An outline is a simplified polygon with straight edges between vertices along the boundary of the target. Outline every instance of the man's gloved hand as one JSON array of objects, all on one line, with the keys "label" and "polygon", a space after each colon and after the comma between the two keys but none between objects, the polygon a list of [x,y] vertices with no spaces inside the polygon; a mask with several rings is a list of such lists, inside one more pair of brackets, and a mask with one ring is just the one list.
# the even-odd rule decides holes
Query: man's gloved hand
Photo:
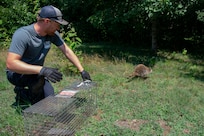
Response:
[{"label": "man's gloved hand", "polygon": [[86,80],[91,80],[91,78],[88,72],[84,70],[81,72],[81,76],[84,82]]},{"label": "man's gloved hand", "polygon": [[58,69],[53,68],[43,67],[41,70],[39,75],[45,76],[47,79],[54,83],[58,82],[62,79],[62,75],[58,70]]}]

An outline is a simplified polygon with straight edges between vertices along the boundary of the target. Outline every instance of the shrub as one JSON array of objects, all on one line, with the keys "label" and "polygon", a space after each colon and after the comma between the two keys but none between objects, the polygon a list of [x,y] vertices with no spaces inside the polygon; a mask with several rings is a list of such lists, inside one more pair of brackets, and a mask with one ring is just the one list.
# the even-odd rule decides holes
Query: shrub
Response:
[{"label": "shrub", "polygon": [[7,47],[9,42],[10,42],[11,38],[12,35],[17,28],[25,25],[30,24],[34,22],[36,18],[35,14],[37,11],[39,7],[39,0],[33,0],[35,1],[30,0],[18,1],[6,0],[2,0],[0,3],[0,9],[1,7],[0,14],[1,18],[0,23],[0,43],[3,47]]},{"label": "shrub", "polygon": [[[69,23],[68,30],[68,31],[63,33],[63,36],[64,40],[68,45],[74,52],[78,57],[81,62],[83,59],[82,55],[82,51],[77,50],[77,47],[81,45],[82,44],[82,40],[77,36],[77,32],[76,32],[74,27],[70,24]],[[61,71],[63,71],[65,73],[74,73],[74,74],[78,72],[77,68],[70,62],[66,61],[65,60],[65,64],[64,61],[64,57],[61,56],[61,53],[58,53],[60,59],[61,64],[63,64],[65,65],[61,66]],[[58,52],[58,50],[56,51]]]}]

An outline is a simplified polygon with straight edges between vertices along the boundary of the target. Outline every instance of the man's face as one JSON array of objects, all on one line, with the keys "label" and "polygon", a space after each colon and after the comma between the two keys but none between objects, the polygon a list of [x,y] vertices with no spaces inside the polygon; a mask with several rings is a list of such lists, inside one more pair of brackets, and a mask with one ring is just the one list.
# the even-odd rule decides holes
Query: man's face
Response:
[{"label": "man's face", "polygon": [[56,33],[55,32],[60,30],[60,24],[53,20],[51,20],[49,19],[48,25],[46,33],[48,33],[46,34],[52,36]]}]

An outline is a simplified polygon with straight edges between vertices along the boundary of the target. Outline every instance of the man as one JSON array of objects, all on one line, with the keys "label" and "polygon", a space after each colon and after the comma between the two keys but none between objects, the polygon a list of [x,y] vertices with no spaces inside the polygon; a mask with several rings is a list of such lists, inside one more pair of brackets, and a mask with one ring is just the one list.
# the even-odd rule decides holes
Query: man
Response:
[{"label": "man", "polygon": [[54,95],[54,90],[52,86],[49,81],[54,83],[58,82],[62,79],[62,75],[58,70],[58,69],[46,67],[43,66],[45,58],[49,50],[52,43],[56,45],[63,53],[66,57],[69,60],[75,65],[81,74],[83,80],[91,80],[89,73],[85,71],[80,62],[78,58],[70,48],[66,44],[60,36],[59,33],[60,25],[66,25],[69,23],[63,19],[62,20],[62,15],[61,11],[57,8],[53,6],[45,6],[39,11],[36,23],[26,26],[20,28],[14,33],[10,47],[8,52],[6,64],[7,68],[7,77],[10,82],[15,86],[14,91],[16,94],[16,102],[13,104],[14,106],[21,105],[33,104],[50,95]]}]

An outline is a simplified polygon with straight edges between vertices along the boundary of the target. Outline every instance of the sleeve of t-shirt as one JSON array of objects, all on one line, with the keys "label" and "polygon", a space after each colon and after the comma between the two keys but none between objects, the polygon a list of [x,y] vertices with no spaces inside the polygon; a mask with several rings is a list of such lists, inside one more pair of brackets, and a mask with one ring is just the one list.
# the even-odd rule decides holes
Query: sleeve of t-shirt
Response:
[{"label": "sleeve of t-shirt", "polygon": [[60,46],[64,44],[64,41],[60,35],[61,34],[57,31],[56,31],[54,36],[52,38],[51,42],[57,46]]},{"label": "sleeve of t-shirt", "polygon": [[9,48],[9,52],[15,53],[20,55],[21,56],[22,56],[27,47],[28,43],[28,38],[29,40],[28,36],[25,31],[17,30],[13,35],[10,47]]}]

